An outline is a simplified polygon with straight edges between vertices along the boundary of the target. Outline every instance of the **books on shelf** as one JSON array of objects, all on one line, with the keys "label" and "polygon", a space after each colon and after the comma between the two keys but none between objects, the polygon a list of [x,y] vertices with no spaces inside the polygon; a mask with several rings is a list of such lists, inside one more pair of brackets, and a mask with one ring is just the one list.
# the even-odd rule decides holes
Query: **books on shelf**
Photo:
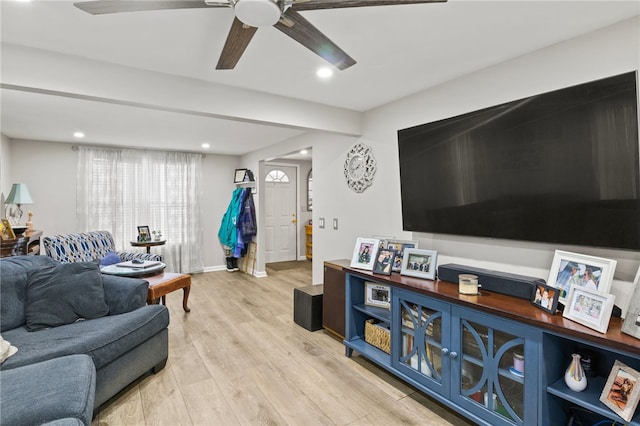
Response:
[{"label": "books on shelf", "polygon": [[153,261],[147,260],[136,262],[138,261],[131,261],[121,262],[116,264],[116,266],[121,267],[131,268],[138,269],[143,269],[152,267],[158,265],[162,264],[161,263],[160,261]]}]

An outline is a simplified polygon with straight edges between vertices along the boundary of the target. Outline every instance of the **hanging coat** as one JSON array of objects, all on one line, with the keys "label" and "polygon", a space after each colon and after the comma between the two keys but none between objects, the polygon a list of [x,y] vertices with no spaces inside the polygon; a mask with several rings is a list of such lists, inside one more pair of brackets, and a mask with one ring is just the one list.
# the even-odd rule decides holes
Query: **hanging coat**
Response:
[{"label": "hanging coat", "polygon": [[250,188],[246,188],[242,198],[242,203],[236,223],[237,231],[237,244],[235,248],[234,255],[236,257],[243,257],[246,253],[248,244],[257,233],[257,228],[255,210],[252,193]]},{"label": "hanging coat", "polygon": [[222,245],[234,250],[237,243],[237,229],[236,225],[238,214],[242,205],[243,188],[238,188],[233,191],[231,201],[222,219],[221,225],[218,232],[218,237]]}]

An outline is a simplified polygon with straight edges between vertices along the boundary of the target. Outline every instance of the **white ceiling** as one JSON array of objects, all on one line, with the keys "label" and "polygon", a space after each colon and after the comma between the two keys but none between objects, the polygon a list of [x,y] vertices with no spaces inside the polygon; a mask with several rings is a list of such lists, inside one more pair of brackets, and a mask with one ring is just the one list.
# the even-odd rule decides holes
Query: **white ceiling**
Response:
[{"label": "white ceiling", "polygon": [[[314,74],[324,61],[274,28],[260,28],[234,70],[214,70],[233,17],[233,10],[224,8],[196,9],[128,13],[93,16],[80,11],[69,1],[33,1],[29,3],[1,0],[1,41],[4,46],[28,47],[150,71],[188,78],[336,107],[363,112],[460,76],[639,15],[640,4],[637,0],[617,1],[596,1],[450,0],[446,3],[424,4],[325,10],[301,12],[307,19],[358,62],[346,71],[336,71],[331,80],[321,81]],[[298,135],[308,130],[304,126],[284,124],[277,119],[270,123],[203,114],[186,114],[182,111],[129,104],[117,98],[95,100],[47,93],[47,80],[38,83],[45,93],[25,92],[4,79],[6,62],[3,56],[1,131],[10,138],[74,142],[71,132],[81,128],[87,135],[85,142],[126,146],[138,146],[239,155]],[[200,149],[200,144],[205,141],[213,145],[207,150]]]}]

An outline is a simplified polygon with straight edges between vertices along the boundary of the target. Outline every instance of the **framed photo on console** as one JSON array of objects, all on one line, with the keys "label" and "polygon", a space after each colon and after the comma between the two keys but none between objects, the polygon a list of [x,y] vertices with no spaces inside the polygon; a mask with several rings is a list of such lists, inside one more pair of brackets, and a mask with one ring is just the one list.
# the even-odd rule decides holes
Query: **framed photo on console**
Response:
[{"label": "framed photo on console", "polygon": [[608,327],[614,304],[615,296],[610,294],[602,294],[597,291],[575,285],[571,285],[563,313],[563,317],[567,318],[593,329],[601,333],[606,333]]},{"label": "framed photo on console", "polygon": [[558,300],[560,292],[557,288],[546,285],[547,284],[538,283],[531,301],[533,305],[551,314],[555,314],[557,309]]},{"label": "framed photo on console", "polygon": [[392,249],[380,248],[378,251],[372,272],[378,274],[391,275],[393,263],[396,256],[396,251]]},{"label": "framed photo on console", "polygon": [[560,289],[559,302],[566,305],[568,293],[572,285],[596,291],[603,294],[608,294],[612,283],[617,262],[618,261],[614,260],[580,254],[558,250],[556,250],[547,282],[547,284]]},{"label": "framed photo on console", "polygon": [[403,256],[403,260],[401,270],[401,275],[409,276],[427,279],[435,279],[437,256],[437,251],[412,248],[405,248]]},{"label": "framed photo on console", "polygon": [[397,272],[401,272],[402,264],[404,249],[409,248],[418,248],[418,241],[388,239],[383,241],[383,247],[389,249],[396,250],[396,256],[392,267],[392,271]]},{"label": "framed photo on console", "polygon": [[621,331],[634,337],[640,340],[640,267],[639,267],[634,280],[634,287],[632,292],[631,299],[622,326]]},{"label": "framed photo on console", "polygon": [[375,283],[371,282],[365,282],[365,305],[380,307],[387,309],[390,309],[390,303],[391,299],[390,294],[390,287],[388,286]]},{"label": "framed photo on console", "polygon": [[634,369],[617,360],[616,360],[610,373],[599,400],[627,422],[631,421],[640,399],[640,373]]},{"label": "framed photo on console", "polygon": [[372,271],[373,270],[380,244],[380,240],[371,238],[364,238],[358,237],[354,249],[350,267]]}]

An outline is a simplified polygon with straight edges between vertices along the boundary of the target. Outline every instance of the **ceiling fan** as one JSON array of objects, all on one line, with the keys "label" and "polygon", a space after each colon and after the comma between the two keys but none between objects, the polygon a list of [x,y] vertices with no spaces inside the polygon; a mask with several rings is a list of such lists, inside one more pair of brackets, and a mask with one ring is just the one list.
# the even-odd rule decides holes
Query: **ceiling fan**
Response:
[{"label": "ceiling fan", "polygon": [[218,0],[214,1],[204,0],[97,0],[73,3],[76,7],[88,13],[95,15],[124,12],[176,9],[230,7],[234,8],[235,16],[217,65],[216,69],[233,69],[236,65],[259,27],[273,26],[341,70],[353,65],[357,62],[334,43],[300,14],[299,11],[326,9],[407,4],[444,2],[448,0]]}]

